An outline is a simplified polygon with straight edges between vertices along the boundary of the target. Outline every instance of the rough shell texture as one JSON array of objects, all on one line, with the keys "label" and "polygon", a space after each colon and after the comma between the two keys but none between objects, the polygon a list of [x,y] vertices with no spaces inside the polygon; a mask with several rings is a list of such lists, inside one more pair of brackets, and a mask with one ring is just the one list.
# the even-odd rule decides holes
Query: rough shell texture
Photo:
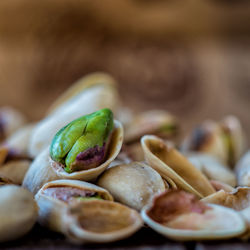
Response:
[{"label": "rough shell texture", "polygon": [[133,163],[115,166],[106,170],[99,179],[97,183],[100,186],[106,189],[111,193],[115,200],[124,204],[137,210],[141,210],[145,205],[147,205],[155,194],[165,191],[165,186],[163,181],[160,175],[153,169],[149,166],[143,163],[137,162],[131,162]]},{"label": "rough shell texture", "polygon": [[103,108],[109,108],[115,113],[117,106],[118,99],[117,95],[117,91],[113,83],[113,79],[109,76],[105,74],[92,74],[85,77],[81,79],[70,89],[63,96],[59,98],[57,102],[53,105],[52,110],[53,110],[48,116],[38,123],[34,129],[30,141],[29,150],[30,156],[36,156],[51,143],[51,140],[58,130],[65,126],[68,122],[73,120],[79,117],[96,111]]},{"label": "rough shell texture", "polygon": [[126,238],[130,236],[138,230],[140,229],[143,224],[143,222],[140,216],[136,211],[118,203],[107,201],[96,200],[94,201],[87,201],[72,205],[68,210],[64,218],[64,223],[69,226],[65,230],[65,234],[72,240],[79,243],[92,242],[102,243],[115,241]]},{"label": "rough shell texture", "polygon": [[142,137],[141,141],[144,152],[145,158],[149,165],[153,167],[164,178],[166,177],[172,179],[176,185],[185,190],[194,194],[200,198],[204,197],[211,194],[215,192],[214,188],[212,186],[206,177],[197,169],[182,155],[178,151],[173,148],[168,146],[163,140],[158,137],[154,136],[147,135]]},{"label": "rough shell texture", "polygon": [[122,145],[123,139],[123,129],[121,123],[116,120],[114,124],[114,129],[111,140],[107,157],[106,161],[99,166],[95,168],[87,170],[78,171],[68,174],[70,173],[65,172],[63,168],[58,164],[50,159],[49,152],[49,148],[46,149],[39,155],[35,159],[32,163],[25,177],[22,185],[35,194],[44,184],[50,181],[61,179],[74,179],[88,181],[93,180],[99,176],[109,165],[116,157],[119,153]]},{"label": "rough shell texture", "polygon": [[11,185],[7,185],[0,187],[0,242],[17,239],[27,233],[32,228],[36,221],[37,215],[37,207],[35,202],[34,202],[32,194],[28,191],[23,188],[17,186]]}]

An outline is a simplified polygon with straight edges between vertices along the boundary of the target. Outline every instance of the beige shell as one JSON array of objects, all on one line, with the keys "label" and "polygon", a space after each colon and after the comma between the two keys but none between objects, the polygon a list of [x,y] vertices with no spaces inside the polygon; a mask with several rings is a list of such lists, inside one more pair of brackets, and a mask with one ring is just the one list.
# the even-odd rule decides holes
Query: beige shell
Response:
[{"label": "beige shell", "polygon": [[246,147],[246,142],[245,138],[246,138],[242,127],[240,122],[238,118],[232,115],[229,115],[222,120],[220,124],[223,129],[227,132],[229,133],[232,143],[233,151],[230,156],[229,153],[231,152],[228,152],[228,162],[233,166],[240,158],[245,151]]},{"label": "beige shell", "polygon": [[22,159],[10,160],[6,161],[7,155],[8,157],[9,148],[4,146],[3,146],[1,147],[0,148],[0,175],[2,175],[8,178],[15,184],[21,185],[23,181],[23,179],[31,163],[31,161],[26,159]]},{"label": "beige shell", "polygon": [[187,156],[188,160],[198,169],[209,179],[219,181],[227,184],[232,186],[233,188],[236,184],[236,177],[232,170],[228,167],[222,163],[216,158],[211,155],[199,153],[188,153]]},{"label": "beige shell", "polygon": [[24,235],[31,230],[36,221],[37,217],[37,207],[35,202],[31,193],[23,188],[13,185],[6,185],[0,187],[0,242],[2,242],[16,239]]},{"label": "beige shell", "polygon": [[[8,137],[18,129],[24,125],[26,121],[26,119],[23,114],[22,114],[14,108],[6,106],[7,107],[1,107],[0,110],[0,120],[3,120],[4,126],[4,135],[2,135],[6,138]],[[1,133],[0,135],[0,141],[1,139]]]},{"label": "beige shell", "polygon": [[8,184],[13,184],[13,181],[8,178],[5,176],[0,174],[0,186]]},{"label": "beige shell", "polygon": [[[177,122],[175,117],[168,112],[163,110],[150,110],[139,114],[134,116],[129,123],[125,125],[125,143],[127,143],[133,141],[139,141],[142,136],[146,134],[155,134],[160,135],[161,133],[161,129],[169,125],[177,127]],[[169,134],[170,136],[174,133],[170,132]]]},{"label": "beige shell", "polygon": [[213,121],[209,120],[205,121],[198,127],[193,130],[192,133],[185,138],[181,146],[181,151],[185,152],[196,151],[201,152],[212,155],[219,159],[224,163],[226,164],[227,162],[227,157],[228,157],[223,138],[221,135],[222,131],[220,126],[216,123]]},{"label": "beige shell", "polygon": [[232,186],[222,182],[215,180],[210,180],[210,182],[216,191],[223,190],[227,192],[230,192],[234,190],[234,188]]},{"label": "beige shell", "polygon": [[140,162],[132,162],[132,163],[115,166],[106,170],[100,177],[96,184],[106,189],[111,193],[115,200],[119,202],[137,210],[141,210],[145,205],[147,205],[155,194],[165,191],[165,186],[163,181],[160,175],[153,169],[149,166],[144,163]]},{"label": "beige shell", "polygon": [[113,197],[105,190],[93,184],[82,181],[76,180],[55,180],[57,181],[52,181],[45,184],[37,193],[35,197],[37,203],[39,208],[39,223],[53,230],[61,232],[63,227],[62,216],[63,210],[67,209],[68,205],[64,202],[44,194],[44,192],[47,188],[64,186],[62,187],[72,187],[81,189],[86,190],[92,190],[102,194],[105,199],[112,201]]},{"label": "beige shell", "polygon": [[248,239],[250,236],[250,187],[238,187],[231,192],[227,192],[223,190],[221,190],[207,197],[202,200],[203,202],[217,204],[234,209],[235,210],[243,217],[246,223],[248,228],[246,232],[242,237],[244,239]]},{"label": "beige shell", "polygon": [[52,105],[50,114],[37,124],[33,131],[30,141],[29,150],[30,155],[35,157],[50,144],[54,136],[59,129],[65,126],[69,122],[79,117],[96,111],[103,108],[110,108],[115,113],[118,106],[119,99],[113,78],[106,74],[102,73],[95,73],[86,76],[77,82],[63,95]]},{"label": "beige shell", "polygon": [[[135,211],[117,203],[112,202],[113,198],[106,190],[93,184],[74,180],[57,180],[44,185],[35,196],[39,207],[39,222],[44,226],[61,233],[65,234],[70,240],[81,243],[88,242],[108,242],[118,240],[129,236],[139,229],[142,225],[142,221],[139,214]],[[93,190],[97,192],[106,195],[106,200],[73,201],[66,203],[55,198],[47,196],[43,193],[46,188],[51,187],[57,187],[60,186],[66,186],[83,189]]]},{"label": "beige shell", "polygon": [[[246,226],[244,221],[240,215],[232,209],[216,205],[209,204],[210,209],[203,214],[190,213],[181,215],[174,221],[170,223],[169,222],[169,226],[165,226],[151,219],[147,214],[149,207],[145,207],[142,211],[141,214],[144,221],[146,223],[153,229],[159,233],[169,238],[176,240],[186,241],[195,240],[211,240],[226,239],[238,236],[244,233],[246,229]],[[177,229],[174,227],[183,225],[183,229]],[[194,224],[198,229],[194,230]]]},{"label": "beige shell", "polygon": [[237,163],[235,171],[236,169],[237,184],[241,186],[250,186],[250,151],[249,151],[240,159],[241,160]]},{"label": "beige shell", "polygon": [[23,182],[23,186],[30,190],[34,194],[47,182],[59,179],[74,179],[88,181],[93,180],[99,176],[109,165],[116,157],[119,153],[122,145],[123,139],[123,129],[121,123],[115,120],[114,125],[114,130],[112,136],[106,161],[96,168],[74,172],[69,174],[70,173],[65,172],[63,168],[57,163],[50,159],[49,152],[49,148],[45,149],[42,153],[38,155],[32,163],[25,177]]},{"label": "beige shell", "polygon": [[142,137],[141,142],[144,152],[145,158],[149,165],[153,167],[164,178],[169,178],[173,180],[176,185],[185,190],[194,194],[200,198],[204,197],[211,194],[215,192],[214,188],[212,186],[206,177],[197,169],[182,155],[178,151],[172,147],[168,146],[163,140],[158,137],[150,135],[146,135]]},{"label": "beige shell", "polygon": [[13,149],[21,153],[21,154],[25,154],[28,155],[28,147],[31,134],[33,129],[35,125],[33,124],[29,124],[19,129],[9,137],[5,140],[4,144],[9,148]]},{"label": "beige shell", "polygon": [[203,202],[216,204],[228,207],[238,211],[240,211],[246,208],[250,207],[250,187],[238,187],[231,192],[227,192],[223,190],[221,190],[213,194],[202,199]]},{"label": "beige shell", "polygon": [[64,222],[68,226],[65,233],[69,239],[75,242],[82,243],[92,242],[99,243],[104,243],[111,242],[127,238],[133,234],[141,228],[143,224],[140,214],[134,210],[121,204],[114,202],[104,201],[98,200],[89,201],[83,202],[70,206],[64,218]]},{"label": "beige shell", "polygon": [[29,160],[13,160],[15,161],[10,161],[0,166],[0,174],[1,174],[12,180],[15,184],[21,185],[23,181],[25,175],[28,170],[31,163]]}]

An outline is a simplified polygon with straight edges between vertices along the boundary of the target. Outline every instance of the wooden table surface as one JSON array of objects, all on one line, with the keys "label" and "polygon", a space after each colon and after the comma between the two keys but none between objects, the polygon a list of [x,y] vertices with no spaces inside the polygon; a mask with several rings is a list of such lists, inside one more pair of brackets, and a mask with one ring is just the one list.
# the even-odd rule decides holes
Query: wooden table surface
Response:
[{"label": "wooden table surface", "polygon": [[98,244],[75,245],[65,240],[64,236],[60,234],[47,230],[43,228],[37,224],[29,234],[22,238],[18,240],[7,243],[1,244],[0,247],[2,249],[69,249],[100,249],[104,250],[109,249],[138,249],[149,250],[154,249],[193,250],[208,250],[212,249],[235,250],[233,249],[241,250],[245,250],[250,249],[250,242],[243,242],[237,239],[220,241],[187,242],[181,243],[182,242],[177,242],[167,239],[150,229],[145,227],[135,234],[128,239],[123,240],[116,242],[108,244]]}]

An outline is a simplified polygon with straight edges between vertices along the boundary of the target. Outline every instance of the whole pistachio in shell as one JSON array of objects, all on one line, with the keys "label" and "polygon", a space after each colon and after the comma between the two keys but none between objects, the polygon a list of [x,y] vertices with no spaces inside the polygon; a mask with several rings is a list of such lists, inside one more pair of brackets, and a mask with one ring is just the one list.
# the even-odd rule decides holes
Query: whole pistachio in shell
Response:
[{"label": "whole pistachio in shell", "polygon": [[100,177],[97,183],[100,186],[106,189],[111,193],[115,200],[137,210],[140,210],[151,201],[152,198],[155,194],[163,192],[165,189],[165,185],[163,180],[159,174],[152,168],[146,164],[141,162],[132,162],[128,164],[123,164],[112,167],[106,170]]},{"label": "whole pistachio in shell", "polygon": [[152,204],[143,208],[141,214],[145,222],[153,229],[163,235],[171,239],[187,241],[190,240],[206,240],[225,239],[235,237],[243,234],[246,230],[246,225],[242,217],[237,212],[232,209],[217,205],[207,204],[200,201],[192,194],[179,190],[174,191],[168,191],[158,196],[156,196]]},{"label": "whole pistachio in shell", "polygon": [[0,242],[3,242],[16,239],[24,235],[31,230],[36,221],[37,217],[37,207],[32,194],[27,190],[21,187],[13,185],[6,185],[0,187]]},{"label": "whole pistachio in shell", "polygon": [[[109,136],[106,132],[97,134],[103,137],[101,140],[93,137],[95,133],[88,133],[88,137],[80,136],[79,140],[83,141],[84,145],[84,149],[80,147],[74,147],[77,145],[70,136],[65,138],[66,142],[69,138],[70,146],[62,141],[60,139],[58,143],[52,146],[52,157],[58,161],[51,159],[49,147],[39,154],[32,163],[24,178],[23,185],[34,194],[47,182],[59,179],[71,179],[88,181],[92,181],[96,179],[109,165],[117,156],[120,152],[123,140],[123,127],[119,121],[114,120],[114,126]],[[67,157],[62,158],[61,152],[64,152],[65,148],[60,149],[60,145],[65,146],[70,150],[74,149],[73,153],[76,157],[75,159],[71,156],[68,160],[69,165],[67,170],[72,172],[65,171],[66,166],[61,162],[65,162]],[[81,149],[82,150],[86,149],[86,145],[92,147],[92,152],[88,147],[82,155]],[[96,149],[101,146],[104,146],[101,151]],[[87,137],[91,140],[89,143],[85,140]],[[93,142],[102,143],[96,146]],[[107,118],[105,123],[108,128],[107,121],[110,121]],[[107,140],[105,141],[105,136],[108,136]],[[77,154],[81,157],[77,159]],[[95,152],[97,152],[97,156],[96,158]],[[97,166],[96,162],[100,162]],[[56,146],[59,146],[58,151]],[[78,138],[74,135],[76,140]],[[86,152],[90,153],[92,154],[86,154]],[[73,133],[74,131],[74,125],[73,127]],[[94,129],[94,126],[90,127]],[[56,140],[60,138],[59,136]]]},{"label": "whole pistachio in shell", "polygon": [[89,169],[94,168],[102,163],[105,159],[109,145],[112,129],[113,131],[113,114],[111,110],[107,109],[103,109],[88,115],[84,116],[75,120],[71,122],[59,131],[55,136],[51,144],[50,149],[50,154],[52,159],[57,162],[62,163],[65,167],[65,171],[69,173],[80,170],[85,170]]}]

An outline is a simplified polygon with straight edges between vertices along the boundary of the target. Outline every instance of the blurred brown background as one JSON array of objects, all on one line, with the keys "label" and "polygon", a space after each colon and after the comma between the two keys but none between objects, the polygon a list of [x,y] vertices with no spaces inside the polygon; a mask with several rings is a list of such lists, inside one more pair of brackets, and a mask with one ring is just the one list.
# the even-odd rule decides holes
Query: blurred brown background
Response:
[{"label": "blurred brown background", "polygon": [[[250,124],[249,108],[250,100],[250,1],[192,0],[183,1],[179,0],[126,0],[87,1],[67,0],[42,1],[22,0],[1,0],[0,7],[0,105],[12,105],[21,110],[32,120],[40,119],[45,113],[50,103],[72,83],[85,74],[94,71],[104,71],[110,73],[117,79],[122,99],[126,105],[138,111],[147,109],[160,108],[166,109],[177,115],[181,120],[186,130],[206,118],[220,119],[223,115],[232,114],[239,116],[246,131]],[[250,130],[247,136],[250,140]]]}]

